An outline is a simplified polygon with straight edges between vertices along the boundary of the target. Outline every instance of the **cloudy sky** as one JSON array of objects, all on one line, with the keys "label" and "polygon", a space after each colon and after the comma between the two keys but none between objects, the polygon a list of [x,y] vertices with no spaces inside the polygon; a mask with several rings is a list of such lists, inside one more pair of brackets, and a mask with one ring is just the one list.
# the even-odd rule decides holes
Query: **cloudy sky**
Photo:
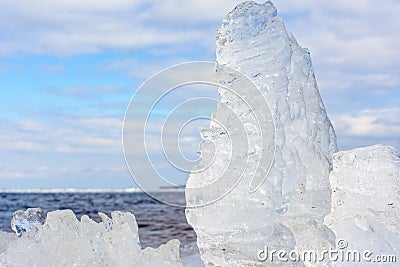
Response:
[{"label": "cloudy sky", "polygon": [[[0,188],[60,188],[64,187],[93,188],[119,188],[135,186],[127,170],[122,152],[121,131],[125,110],[136,89],[151,75],[173,64],[196,60],[214,60],[216,29],[220,26],[223,16],[241,1],[189,0],[185,1],[171,0],[155,1],[151,0],[77,1],[24,0],[20,1],[0,1]],[[279,13],[302,46],[310,48],[319,87],[329,115],[337,132],[339,148],[343,150],[378,143],[400,147],[400,55],[398,46],[400,39],[400,2],[396,0],[352,0],[323,1],[315,0],[275,0]]]}]

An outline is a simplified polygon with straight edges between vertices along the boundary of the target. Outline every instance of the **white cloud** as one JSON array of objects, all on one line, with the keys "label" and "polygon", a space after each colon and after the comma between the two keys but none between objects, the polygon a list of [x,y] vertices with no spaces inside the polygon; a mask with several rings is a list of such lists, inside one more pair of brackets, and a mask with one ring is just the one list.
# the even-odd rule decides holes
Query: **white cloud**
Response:
[{"label": "white cloud", "polygon": [[[75,118],[59,117],[46,121],[29,119],[13,121],[1,120],[0,137],[0,152],[0,179],[35,178],[82,177],[90,177],[94,175],[106,175],[129,176],[123,159],[122,130],[122,120],[110,117],[89,117]],[[150,126],[155,128],[159,131],[146,132],[148,153],[154,155],[160,155],[160,133],[162,125],[158,122],[152,122]],[[170,147],[175,144],[178,132],[170,130],[180,128],[177,126],[165,129],[165,145]],[[196,139],[187,135],[181,140],[185,154],[193,153],[193,143],[187,144]],[[137,131],[132,131],[134,140],[140,139],[138,135],[143,134],[143,130],[137,127]],[[138,162],[145,160],[147,155],[135,155]],[[165,165],[165,159],[159,160],[153,157],[156,165],[160,164]],[[1,160],[1,156],[6,158],[9,160]]]},{"label": "white cloud", "polygon": [[336,130],[341,132],[347,135],[369,137],[367,136],[376,137],[385,137],[383,138],[392,137],[400,137],[400,108],[395,108],[393,109],[362,110],[358,113],[354,115],[343,115],[333,118],[333,123]]},{"label": "white cloud", "polygon": [[[89,1],[41,1],[17,1],[1,2],[0,7],[0,32],[8,38],[2,40],[0,47],[0,54],[7,55],[19,52],[64,55],[101,52],[110,49],[132,49],[157,45],[176,45],[193,42],[202,43],[204,39],[210,40],[209,36],[213,37],[214,33],[204,25],[220,21],[223,16],[234,4],[226,0],[216,3],[212,1],[127,1],[121,0],[104,3]],[[200,26],[193,26],[193,23],[200,23]]]},{"label": "white cloud", "polygon": [[92,87],[81,85],[77,85],[77,86],[61,88],[54,87],[41,89],[43,92],[62,97],[72,97],[74,98],[88,101],[89,100],[93,101],[98,99],[105,95],[112,95],[123,94],[130,90],[123,87],[111,85],[104,85],[100,86]]},{"label": "white cloud", "polygon": [[[333,1],[326,1],[309,0],[305,1],[275,1],[280,13],[286,20],[287,28],[294,33],[301,45],[310,48],[317,75],[321,85],[324,80],[331,77],[339,83],[343,83],[343,75],[350,74],[344,79],[351,82],[355,75],[393,75],[395,69],[400,69],[400,56],[397,45],[400,41],[400,19],[398,15],[400,11],[400,1],[392,0],[378,2],[371,0],[363,0],[347,1],[343,0]],[[321,86],[322,91],[331,89]]]},{"label": "white cloud", "polygon": [[0,132],[1,139],[0,148],[1,151],[28,151],[33,152],[44,151],[48,153],[60,152],[75,153],[89,153],[112,154],[122,153],[121,136],[122,120],[114,118],[104,117],[84,117],[80,118],[60,118],[46,122],[35,120],[20,120],[13,122],[9,121],[3,122],[3,126]]},{"label": "white cloud", "polygon": [[183,58],[177,58],[159,59],[155,61],[153,60],[143,61],[129,58],[125,59],[114,60],[107,62],[102,66],[105,71],[118,71],[129,77],[138,79],[143,82],[150,77],[168,67],[187,61]]},{"label": "white cloud", "polygon": [[23,131],[38,132],[43,132],[47,130],[48,129],[48,125],[40,121],[34,120],[22,119],[15,122],[15,124],[19,130]]},{"label": "white cloud", "polygon": [[32,166],[23,166],[22,168],[14,169],[8,166],[6,167],[0,167],[0,179],[5,179],[3,178],[10,179],[14,179],[35,178],[42,178],[47,176],[46,173],[48,169],[46,166],[36,166],[38,167]]},{"label": "white cloud", "polygon": [[30,178],[34,175],[24,172],[19,172],[7,171],[0,171],[0,179],[3,178],[9,178],[13,179],[24,178]]},{"label": "white cloud", "polygon": [[[131,50],[140,47],[152,50],[151,46],[164,45],[171,47],[181,47],[185,44],[194,50],[199,44],[214,51],[215,30],[220,25],[225,14],[241,1],[210,1],[182,1],[174,0],[156,1],[152,0],[132,1],[119,0],[102,3],[91,1],[60,1],[38,0],[36,1],[3,1],[0,5],[0,32],[5,36],[0,45],[0,54],[7,55],[20,52],[63,55],[93,53],[123,49]],[[386,68],[398,66],[400,55],[397,51],[400,27],[400,3],[395,0],[388,0],[381,3],[371,0],[339,1],[319,1],[315,0],[299,1],[280,1],[275,1],[280,13],[285,19],[289,30],[293,31],[302,45],[311,48],[315,63],[319,66],[351,69],[356,66],[360,69],[381,67]]]},{"label": "white cloud", "polygon": [[[0,152],[0,187],[9,187],[10,179],[15,180],[27,181],[26,187],[47,187],[44,181],[37,185],[32,183],[41,179],[48,179],[52,181],[51,187],[61,187],[69,185],[73,187],[88,186],[103,182],[111,187],[118,186],[112,183],[117,179],[128,186],[132,183],[125,165],[122,154],[122,140],[121,136],[122,120],[110,117],[87,117],[77,118],[59,117],[55,119],[37,120],[29,119],[12,121],[4,119],[0,121]],[[91,181],[94,177],[97,181]],[[61,181],[64,185],[58,185]]]},{"label": "white cloud", "polygon": [[[347,142],[359,143],[356,140],[362,139],[364,143],[359,145],[369,145],[376,142],[394,146],[400,147],[400,116],[398,115],[400,112],[400,108],[393,108],[391,109],[385,109],[363,110],[351,115],[347,114],[343,114],[338,116],[334,116],[331,118],[338,136],[343,138],[343,143],[346,148],[350,148],[356,145]],[[342,141],[339,137],[339,144]]]}]

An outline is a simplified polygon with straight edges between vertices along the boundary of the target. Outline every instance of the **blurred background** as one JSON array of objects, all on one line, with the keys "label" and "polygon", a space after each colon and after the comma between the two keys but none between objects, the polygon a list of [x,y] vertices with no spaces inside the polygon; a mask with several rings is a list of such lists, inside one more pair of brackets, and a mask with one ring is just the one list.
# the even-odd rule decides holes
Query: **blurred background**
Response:
[{"label": "blurred background", "polygon": [[[150,76],[166,67],[182,62],[198,60],[215,61],[215,37],[223,18],[239,1],[218,0],[184,1],[173,0],[157,1],[147,0],[83,1],[74,0],[62,1],[38,0],[0,1],[0,188],[127,188],[135,186],[125,165],[121,142],[122,123],[127,105],[138,87]],[[321,1],[315,0],[291,1],[275,0],[275,4],[288,29],[292,31],[301,45],[310,49],[319,88],[329,116],[336,130],[339,148],[343,150],[379,143],[400,147],[400,55],[398,45],[400,39],[400,2],[396,0],[377,1],[369,0],[355,0]],[[188,175],[182,173],[177,182],[184,184]]]}]

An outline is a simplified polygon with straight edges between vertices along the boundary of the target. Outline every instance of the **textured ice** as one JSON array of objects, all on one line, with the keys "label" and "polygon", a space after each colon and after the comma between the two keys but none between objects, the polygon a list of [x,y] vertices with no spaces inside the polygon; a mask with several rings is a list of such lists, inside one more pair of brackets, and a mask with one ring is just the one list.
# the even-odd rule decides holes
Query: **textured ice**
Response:
[{"label": "textured ice", "polygon": [[[209,205],[186,209],[187,219],[197,233],[197,240],[203,261],[212,266],[252,266],[256,263],[260,264],[257,258],[257,251],[268,245],[272,249],[299,250],[313,250],[317,252],[330,247],[334,247],[335,234],[323,224],[324,217],[331,212],[329,174],[332,167],[332,154],[337,151],[335,134],[328,118],[318,90],[308,50],[300,47],[291,33],[286,31],[285,25],[271,2],[260,4],[253,2],[246,2],[239,5],[224,18],[217,42],[217,64],[235,69],[247,76],[257,85],[268,105],[252,106],[266,116],[272,113],[276,129],[274,133],[275,149],[268,146],[271,142],[262,143],[255,132],[248,132],[248,139],[240,143],[232,143],[232,147],[243,146],[248,142],[248,150],[231,160],[235,164],[249,155],[248,167],[239,183],[223,198]],[[212,139],[205,139],[205,144],[201,146],[202,161],[209,162],[208,155],[212,154],[211,148],[215,146],[216,156],[213,164],[205,172],[192,172],[189,178],[187,187],[201,187],[211,180],[216,179],[229,163],[228,157],[229,137],[233,140],[237,132],[233,129],[228,135],[217,135]],[[254,193],[249,192],[249,184],[258,162],[257,156],[266,149],[270,154],[275,153],[273,165],[267,178],[260,188]],[[219,91],[221,96],[221,101],[231,108],[239,117],[248,113],[248,107],[238,104],[239,97],[231,94],[221,87]],[[192,206],[206,198],[208,193],[203,191],[187,191],[187,203]],[[222,112],[219,108],[213,117],[218,118]],[[232,78],[230,85],[237,83],[239,79]],[[250,128],[255,127],[250,123],[243,127]],[[226,156],[225,160],[218,159]]]},{"label": "textured ice", "polygon": [[16,234],[4,233],[0,232],[0,266],[156,266],[182,266],[179,256],[179,240],[172,240],[156,249],[151,248],[141,249],[139,242],[137,223],[132,213],[112,212],[112,218],[108,218],[105,214],[100,213],[103,222],[96,223],[87,216],[83,216],[79,222],[71,210],[49,212],[44,224],[36,227],[36,231],[25,232],[20,238],[15,238]]},{"label": "textured ice", "polygon": [[[308,50],[300,47],[291,33],[286,30],[283,22],[272,3],[258,4],[254,2],[246,2],[236,7],[223,21],[217,42],[217,71],[228,67],[238,71],[253,81],[261,93],[261,98],[253,102],[251,108],[264,115],[256,119],[248,106],[242,104],[240,96],[248,98],[252,96],[243,78],[235,72],[216,75],[218,82],[236,90],[237,96],[225,88],[219,88],[221,102],[212,118],[228,122],[227,107],[239,117],[224,129],[214,122],[201,132],[204,142],[201,147],[202,160],[195,169],[212,162],[204,172],[192,172],[187,183],[186,195],[189,206],[203,205],[186,209],[187,219],[197,233],[197,242],[202,259],[207,266],[331,266],[333,262],[278,262],[274,264],[258,261],[257,252],[267,245],[270,249],[318,252],[335,247],[335,241],[344,239],[352,250],[371,251],[376,255],[395,255],[400,259],[400,154],[393,148],[379,145],[337,153],[335,135],[318,91]],[[100,212],[102,222],[97,223],[84,215],[79,222],[71,210],[49,212],[44,222],[42,210],[33,209],[26,211],[16,211],[11,226],[17,234],[0,232],[0,266],[182,266],[179,256],[179,240],[172,240],[156,249],[141,249],[135,217],[131,213],[113,212],[111,219]],[[232,181],[236,181],[243,159],[247,160],[245,171],[233,189],[222,198],[208,205],[204,205],[204,199],[211,199],[219,192],[225,192],[225,182],[210,190],[187,190],[206,185],[218,179],[223,172],[233,166]],[[186,266],[204,266],[196,258],[194,245],[184,248]],[[254,193],[250,185],[254,179],[262,181],[265,171],[270,174]],[[264,165],[261,156],[266,154],[274,158],[270,170],[268,164]],[[241,132],[233,126],[240,121],[248,139],[244,140]],[[257,121],[266,126],[267,136],[257,126]],[[352,266],[348,261],[335,266]],[[258,174],[258,165],[265,169]]]},{"label": "textured ice", "polygon": [[17,239],[17,235],[11,233],[0,231],[0,254],[7,248],[8,244],[12,241]]},{"label": "textured ice", "polygon": [[23,232],[29,232],[39,226],[45,223],[45,216],[44,211],[40,208],[28,208],[26,211],[20,210],[14,212],[13,217],[11,223],[11,227],[15,233],[19,236],[21,236]]},{"label": "textured ice", "polygon": [[[330,175],[330,181],[332,189],[332,210],[325,220],[326,224],[334,231],[338,239],[346,240],[350,249],[361,251],[369,250],[376,255],[396,255],[400,261],[400,162],[399,153],[395,148],[379,145],[362,148],[347,151],[342,151],[333,155],[333,169]],[[391,266],[387,263],[383,266]]]}]

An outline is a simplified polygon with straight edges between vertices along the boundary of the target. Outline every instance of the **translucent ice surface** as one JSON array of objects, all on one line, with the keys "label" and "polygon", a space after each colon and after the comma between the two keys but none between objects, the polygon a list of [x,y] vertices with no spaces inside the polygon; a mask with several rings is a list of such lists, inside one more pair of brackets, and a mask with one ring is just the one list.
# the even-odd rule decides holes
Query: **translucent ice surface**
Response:
[{"label": "translucent ice surface", "polygon": [[[319,252],[328,247],[334,246],[335,236],[323,223],[324,217],[330,213],[330,194],[329,173],[332,167],[332,154],[337,151],[335,134],[326,113],[316,84],[309,51],[298,44],[292,34],[286,30],[283,20],[277,16],[277,10],[271,2],[260,4],[253,2],[243,2],[226,16],[220,29],[217,44],[217,63],[221,66],[227,66],[238,71],[250,79],[258,88],[260,93],[259,102],[255,101],[251,107],[240,104],[241,98],[247,91],[240,86],[234,87],[243,80],[233,74],[230,80],[218,80],[219,83],[244,90],[231,92],[220,86],[221,103],[225,104],[226,108],[218,109],[213,118],[222,118],[226,109],[230,109],[244,122],[241,126],[246,130],[246,137],[239,137],[238,127],[229,129],[226,135],[217,135],[212,139],[206,139],[201,149],[202,161],[209,162],[214,147],[217,152],[213,164],[204,172],[191,172],[187,187],[201,187],[221,176],[221,172],[232,166],[232,185],[238,177],[240,180],[225,197],[209,205],[187,209],[186,214],[188,221],[196,231],[198,245],[204,262],[212,266],[253,266],[260,263],[257,257],[257,251],[268,245],[271,249],[284,249],[288,251],[295,249],[299,251],[312,250]],[[274,156],[273,163],[266,179],[256,192],[249,192],[249,186],[260,162],[263,168],[269,168],[257,157],[263,153]],[[213,191],[186,191],[187,201],[192,206],[200,202],[210,194],[225,190],[216,186]],[[274,128],[263,129],[270,133],[271,142],[264,142],[257,130],[257,122],[268,120],[273,117]],[[241,119],[255,110],[262,115],[255,120]],[[240,152],[230,158],[229,148],[232,142],[232,148],[242,148]],[[233,171],[241,167],[246,160],[246,167],[243,173]],[[281,262],[281,266],[293,264]],[[330,265],[326,262],[318,265]]]},{"label": "translucent ice surface", "polygon": [[20,210],[14,212],[13,217],[11,223],[11,227],[15,233],[19,236],[21,236],[23,232],[29,232],[33,229],[45,223],[45,216],[44,211],[40,208],[28,208],[26,211]]},{"label": "translucent ice surface", "polygon": [[172,240],[156,249],[151,248],[141,249],[138,240],[138,229],[135,217],[131,213],[113,212],[112,219],[101,213],[102,222],[96,223],[87,216],[83,216],[79,222],[71,210],[48,212],[45,223],[36,227],[36,231],[29,232],[16,239],[15,234],[0,232],[0,266],[155,266],[182,266],[179,255],[179,240]]}]

